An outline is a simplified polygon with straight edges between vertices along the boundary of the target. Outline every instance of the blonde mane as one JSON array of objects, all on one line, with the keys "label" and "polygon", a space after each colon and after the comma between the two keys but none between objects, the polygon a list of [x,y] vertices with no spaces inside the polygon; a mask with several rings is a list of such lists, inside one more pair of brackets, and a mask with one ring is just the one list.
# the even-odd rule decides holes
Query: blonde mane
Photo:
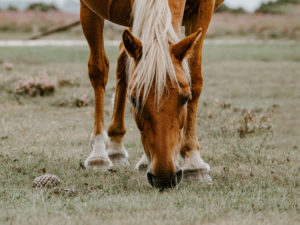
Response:
[{"label": "blonde mane", "polygon": [[[174,30],[172,23],[172,15],[169,7],[168,0],[135,0],[133,8],[133,20],[132,33],[143,43],[143,53],[139,62],[134,70],[135,63],[133,59],[129,59],[129,83],[133,85],[130,91],[135,90],[137,96],[135,100],[139,101],[141,96],[141,104],[143,105],[153,85],[154,85],[155,99],[156,104],[159,104],[161,98],[167,86],[166,84],[168,76],[172,82],[177,83],[177,80],[173,63],[170,56],[169,43],[178,43],[179,38]],[[184,68],[189,81],[190,79],[188,65],[186,59],[183,63]]]}]

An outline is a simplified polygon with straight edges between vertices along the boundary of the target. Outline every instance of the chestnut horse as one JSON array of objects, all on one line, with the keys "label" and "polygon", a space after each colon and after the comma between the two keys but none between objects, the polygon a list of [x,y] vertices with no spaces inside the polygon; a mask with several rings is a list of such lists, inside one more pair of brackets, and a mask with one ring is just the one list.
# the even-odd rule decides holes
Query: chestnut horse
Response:
[{"label": "chestnut horse", "polygon": [[[201,68],[203,41],[214,11],[224,0],[81,0],[81,22],[84,34],[90,47],[90,56],[88,66],[89,78],[94,89],[95,99],[94,130],[92,137],[92,152],[85,162],[86,168],[93,168],[108,169],[115,165],[129,165],[127,152],[122,141],[126,131],[124,119],[126,96],[131,100],[133,115],[140,132],[145,153],[135,167],[142,171],[147,170],[147,177],[149,182],[153,187],[164,188],[176,186],[183,177],[204,182],[212,182],[209,174],[210,166],[201,159],[196,127],[197,123],[197,108],[203,82]],[[124,32],[117,64],[117,75],[113,114],[107,134],[104,129],[104,102],[105,88],[108,78],[109,62],[104,49],[104,40],[103,35],[104,19],[128,27]],[[180,41],[181,25],[185,26],[186,38]],[[182,167],[178,166],[178,159],[181,154],[184,160]]]}]

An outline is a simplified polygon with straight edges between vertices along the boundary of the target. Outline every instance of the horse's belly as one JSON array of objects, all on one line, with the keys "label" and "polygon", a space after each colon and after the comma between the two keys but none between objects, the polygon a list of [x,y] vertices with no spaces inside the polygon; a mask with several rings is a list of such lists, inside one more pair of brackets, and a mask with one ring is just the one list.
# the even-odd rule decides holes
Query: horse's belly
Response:
[{"label": "horse's belly", "polygon": [[98,15],[104,18],[105,19],[117,24],[125,26],[130,26],[131,16],[131,0],[81,0],[88,8]]}]

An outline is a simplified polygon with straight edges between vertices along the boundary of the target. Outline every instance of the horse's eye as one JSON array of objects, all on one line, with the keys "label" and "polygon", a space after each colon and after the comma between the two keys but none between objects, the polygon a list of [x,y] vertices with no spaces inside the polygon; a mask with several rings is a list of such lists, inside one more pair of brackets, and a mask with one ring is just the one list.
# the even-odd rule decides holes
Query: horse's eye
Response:
[{"label": "horse's eye", "polygon": [[130,100],[133,106],[136,107],[137,103],[136,102],[136,98],[134,96],[130,96]]},{"label": "horse's eye", "polygon": [[190,100],[191,96],[192,95],[183,95],[180,97],[180,101],[182,105],[184,105]]}]

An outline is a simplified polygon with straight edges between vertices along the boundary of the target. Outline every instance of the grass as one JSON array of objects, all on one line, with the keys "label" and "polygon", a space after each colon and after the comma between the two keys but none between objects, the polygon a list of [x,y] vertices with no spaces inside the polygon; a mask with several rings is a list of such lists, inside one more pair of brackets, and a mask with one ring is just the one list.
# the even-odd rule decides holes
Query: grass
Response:
[{"label": "grass", "polygon": [[[273,45],[205,46],[204,63],[205,85],[199,106],[198,121],[198,134],[202,150],[202,156],[212,167],[211,175],[214,181],[213,185],[208,185],[184,181],[176,190],[160,193],[149,186],[144,175],[140,174],[132,169],[143,152],[137,131],[128,106],[126,110],[127,133],[125,139],[125,144],[129,152],[131,167],[110,172],[83,170],[80,165],[90,152],[89,137],[92,131],[93,117],[93,106],[78,108],[63,103],[84,95],[93,100],[92,90],[87,74],[88,49],[83,47],[61,48],[0,48],[0,62],[8,61],[14,63],[14,70],[8,71],[0,65],[0,192],[0,224],[7,224],[204,224],[299,224],[300,198],[299,135],[300,115],[299,100],[300,96],[299,83],[299,44],[290,45],[274,44]],[[56,87],[55,95],[45,97],[21,97],[14,94],[16,81],[42,75],[46,69],[50,80],[69,84]],[[110,117],[110,99],[115,87],[115,74],[117,48],[106,48],[111,61],[110,78],[107,88],[107,96],[105,105],[106,127]],[[45,171],[59,176],[63,182],[62,187],[50,189],[32,189],[32,182],[35,177],[41,175]],[[246,129],[241,136],[241,129],[245,129],[245,117],[249,118]]]}]

